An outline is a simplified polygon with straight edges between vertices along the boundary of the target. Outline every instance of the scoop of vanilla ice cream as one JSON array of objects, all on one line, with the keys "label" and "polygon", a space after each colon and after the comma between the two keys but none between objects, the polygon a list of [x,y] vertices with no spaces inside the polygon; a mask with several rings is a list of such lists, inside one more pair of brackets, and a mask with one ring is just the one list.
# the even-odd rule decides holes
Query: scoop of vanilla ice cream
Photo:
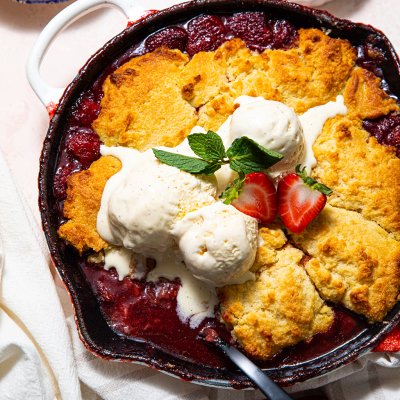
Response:
[{"label": "scoop of vanilla ice cream", "polygon": [[146,256],[151,256],[155,253],[161,253],[176,246],[172,232],[173,224],[189,212],[216,201],[216,184],[215,179],[196,176],[159,162],[154,156],[151,150],[141,154],[132,149],[131,158],[127,154],[130,149],[106,148],[102,147],[102,154],[114,155],[122,161],[123,166],[121,171],[109,179],[103,193],[101,205],[97,220],[97,229],[101,237],[108,242],[115,245],[121,245],[128,249]]},{"label": "scoop of vanilla ice cream", "polygon": [[258,239],[258,224],[255,219],[242,213],[232,206],[226,205],[221,202],[217,202],[186,215],[183,219],[176,223],[173,231],[177,239],[185,263],[189,271],[197,278],[214,286],[223,286],[227,284],[240,283],[253,278],[249,270],[253,264],[256,254]]},{"label": "scoop of vanilla ice cream", "polygon": [[293,109],[280,102],[267,100],[262,97],[241,96],[236,99],[235,103],[240,105],[234,112],[231,117],[229,130],[232,141],[242,136],[247,136],[268,149],[281,153],[285,158],[267,170],[272,177],[277,177],[288,171],[293,170],[297,164],[301,163],[305,155],[305,141],[301,124]]}]

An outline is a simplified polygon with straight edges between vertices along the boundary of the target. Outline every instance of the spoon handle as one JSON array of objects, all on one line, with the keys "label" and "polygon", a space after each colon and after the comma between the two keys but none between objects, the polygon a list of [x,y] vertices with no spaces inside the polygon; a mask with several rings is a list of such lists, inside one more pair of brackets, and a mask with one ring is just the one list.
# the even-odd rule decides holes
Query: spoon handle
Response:
[{"label": "spoon handle", "polygon": [[232,347],[225,343],[220,343],[220,347],[224,352],[238,368],[242,370],[267,398],[269,400],[292,400],[292,398],[260,369],[251,361],[243,354],[236,349],[237,348]]},{"label": "spoon handle", "polygon": [[292,400],[292,398],[259,368],[247,357],[237,349],[231,346],[219,336],[216,330],[211,327],[205,327],[200,332],[198,337],[221,351],[245,374],[249,377],[249,378],[267,398],[267,400]]}]

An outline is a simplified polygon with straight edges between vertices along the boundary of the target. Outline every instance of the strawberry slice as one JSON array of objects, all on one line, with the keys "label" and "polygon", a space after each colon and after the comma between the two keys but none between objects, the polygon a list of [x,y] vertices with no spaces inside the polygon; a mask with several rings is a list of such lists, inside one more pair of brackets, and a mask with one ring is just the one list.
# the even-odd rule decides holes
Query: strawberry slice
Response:
[{"label": "strawberry slice", "polygon": [[314,218],[319,214],[326,204],[327,196],[332,193],[331,189],[307,176],[305,167],[301,170],[299,164],[296,168],[296,173],[292,173],[285,176],[278,184],[277,195],[278,193],[278,212],[285,226],[294,233],[301,233]]},{"label": "strawberry slice", "polygon": [[256,219],[263,224],[274,221],[277,211],[277,197],[275,187],[271,179],[265,174],[261,172],[255,172],[246,175],[238,196],[238,197],[230,203],[240,211]]}]

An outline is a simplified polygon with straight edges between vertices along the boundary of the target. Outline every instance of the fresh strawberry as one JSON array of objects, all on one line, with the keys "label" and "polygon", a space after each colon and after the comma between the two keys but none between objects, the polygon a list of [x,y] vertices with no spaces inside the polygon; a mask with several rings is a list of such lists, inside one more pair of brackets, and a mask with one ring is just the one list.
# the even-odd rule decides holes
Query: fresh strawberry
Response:
[{"label": "fresh strawberry", "polygon": [[271,179],[265,174],[261,172],[254,172],[246,175],[241,189],[237,198],[230,203],[240,211],[252,217],[256,218],[259,222],[264,223],[272,222],[276,216],[277,210],[277,197],[275,187]]},{"label": "fresh strawberry", "polygon": [[296,173],[292,173],[287,175],[279,182],[277,191],[278,195],[278,212],[283,222],[288,229],[294,233],[301,233],[307,226],[321,211],[325,206],[327,198],[332,192],[329,188],[306,175],[305,167],[301,170],[299,164],[296,168]]}]

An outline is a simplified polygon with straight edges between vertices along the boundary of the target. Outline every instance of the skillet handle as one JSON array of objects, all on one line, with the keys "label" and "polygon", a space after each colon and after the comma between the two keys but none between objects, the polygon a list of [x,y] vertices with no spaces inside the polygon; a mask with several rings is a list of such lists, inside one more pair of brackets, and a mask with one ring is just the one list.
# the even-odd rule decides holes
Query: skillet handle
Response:
[{"label": "skillet handle", "polygon": [[[59,101],[65,89],[49,86],[43,79],[40,73],[40,67],[43,59],[50,45],[60,33],[72,23],[87,14],[100,8],[113,6],[121,10],[130,21],[134,21],[145,15],[145,9],[137,5],[137,1],[133,0],[78,0],[64,9],[51,20],[40,34],[33,47],[28,57],[26,68],[27,77],[31,87],[40,100],[48,109]],[[136,3],[134,7],[132,3]]]}]

